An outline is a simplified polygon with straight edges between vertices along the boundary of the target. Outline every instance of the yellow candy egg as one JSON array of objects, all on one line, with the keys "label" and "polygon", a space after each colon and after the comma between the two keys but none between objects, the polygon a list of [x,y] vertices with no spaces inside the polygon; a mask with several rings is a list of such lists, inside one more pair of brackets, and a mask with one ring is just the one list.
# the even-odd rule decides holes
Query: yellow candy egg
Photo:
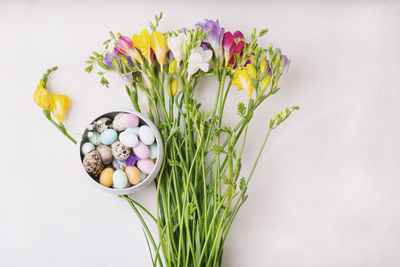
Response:
[{"label": "yellow candy egg", "polygon": [[141,174],[138,168],[133,166],[128,166],[127,168],[126,166],[125,172],[130,183],[134,185],[140,183],[141,179]]},{"label": "yellow candy egg", "polygon": [[103,186],[110,187],[113,183],[113,177],[114,169],[109,167],[107,168],[106,168],[101,172],[99,181]]}]

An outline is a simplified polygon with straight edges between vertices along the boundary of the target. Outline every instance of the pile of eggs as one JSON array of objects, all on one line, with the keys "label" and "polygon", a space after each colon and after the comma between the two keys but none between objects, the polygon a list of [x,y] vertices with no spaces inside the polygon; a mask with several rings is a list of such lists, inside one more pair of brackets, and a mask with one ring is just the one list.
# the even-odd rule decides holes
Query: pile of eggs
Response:
[{"label": "pile of eggs", "polygon": [[90,175],[103,186],[118,189],[124,189],[138,184],[142,181],[153,171],[158,152],[158,148],[154,133],[150,127],[144,123],[134,114],[121,112],[115,115],[114,119],[111,115],[99,118],[87,127],[87,132],[83,137],[81,145],[82,164],[88,174]]}]

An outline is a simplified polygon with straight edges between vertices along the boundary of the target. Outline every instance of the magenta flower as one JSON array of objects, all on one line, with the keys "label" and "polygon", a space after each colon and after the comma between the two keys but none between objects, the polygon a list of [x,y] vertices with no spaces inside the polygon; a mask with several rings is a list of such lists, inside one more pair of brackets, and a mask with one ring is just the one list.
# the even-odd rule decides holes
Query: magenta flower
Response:
[{"label": "magenta flower", "polygon": [[209,30],[210,30],[207,35],[204,39],[203,41],[209,44],[213,50],[216,58],[220,59],[221,62],[222,52],[222,45],[224,34],[225,31],[223,27],[220,27],[219,22],[218,20],[215,21],[207,19],[202,22],[199,22],[195,24],[195,28],[197,29],[202,28],[203,32]]},{"label": "magenta flower", "polygon": [[129,37],[125,36],[120,36],[119,40],[116,47],[114,48],[118,53],[130,56],[132,60],[135,60],[140,62],[141,63],[142,63],[142,59],[139,53],[135,48],[133,45],[132,41]]},{"label": "magenta flower", "polygon": [[234,60],[233,56],[236,55],[240,54],[243,48],[245,43],[244,40],[244,36],[240,31],[236,31],[233,35],[231,32],[227,32],[224,34],[223,45],[224,52],[225,64],[228,65],[228,63],[234,65]]}]

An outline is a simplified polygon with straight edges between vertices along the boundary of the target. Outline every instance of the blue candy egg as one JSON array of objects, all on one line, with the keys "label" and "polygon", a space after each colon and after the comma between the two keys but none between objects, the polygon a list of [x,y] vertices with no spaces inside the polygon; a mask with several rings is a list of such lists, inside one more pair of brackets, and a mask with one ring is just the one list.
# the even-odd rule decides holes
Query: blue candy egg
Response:
[{"label": "blue candy egg", "polygon": [[115,141],[117,138],[117,132],[113,129],[105,129],[100,135],[100,142],[105,145],[110,145],[115,142]]},{"label": "blue candy egg", "polygon": [[136,135],[138,138],[139,134],[139,127],[134,127],[136,128],[127,128],[125,131]]},{"label": "blue candy egg", "polygon": [[113,188],[117,189],[121,189],[126,188],[129,186],[128,180],[126,175],[125,172],[120,169],[118,169],[114,171],[113,178]]},{"label": "blue candy egg", "polygon": [[155,159],[157,157],[158,151],[157,143],[152,143],[154,144],[150,145],[150,159]]},{"label": "blue candy egg", "polygon": [[98,132],[94,131],[92,132],[88,132],[87,136],[88,136],[90,142],[95,146],[100,145],[101,141],[100,143],[100,134]]}]

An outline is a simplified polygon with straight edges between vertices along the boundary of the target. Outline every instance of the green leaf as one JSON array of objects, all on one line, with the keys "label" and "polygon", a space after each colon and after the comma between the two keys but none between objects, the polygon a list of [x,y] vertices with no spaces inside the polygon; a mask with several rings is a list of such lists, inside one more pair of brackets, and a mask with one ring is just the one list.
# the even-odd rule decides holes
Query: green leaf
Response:
[{"label": "green leaf", "polygon": [[246,189],[246,181],[244,177],[241,177],[239,187],[242,192]]},{"label": "green leaf", "polygon": [[171,166],[180,166],[180,162],[176,160],[170,159],[167,160],[167,161],[170,167]]},{"label": "green leaf", "polygon": [[91,73],[90,72],[92,71],[93,67],[92,63],[91,65],[89,65],[85,68],[85,72]]},{"label": "green leaf", "polygon": [[246,107],[244,103],[243,102],[239,102],[241,103],[238,103],[237,110],[237,114],[241,117],[243,118],[245,115],[246,111]]},{"label": "green leaf", "polygon": [[264,29],[260,31],[259,36],[260,37],[261,37],[268,33],[268,29]]},{"label": "green leaf", "polygon": [[211,151],[216,152],[214,153],[219,154],[223,153],[226,154],[226,153],[221,146],[220,146],[216,144],[215,144],[211,147]]}]

